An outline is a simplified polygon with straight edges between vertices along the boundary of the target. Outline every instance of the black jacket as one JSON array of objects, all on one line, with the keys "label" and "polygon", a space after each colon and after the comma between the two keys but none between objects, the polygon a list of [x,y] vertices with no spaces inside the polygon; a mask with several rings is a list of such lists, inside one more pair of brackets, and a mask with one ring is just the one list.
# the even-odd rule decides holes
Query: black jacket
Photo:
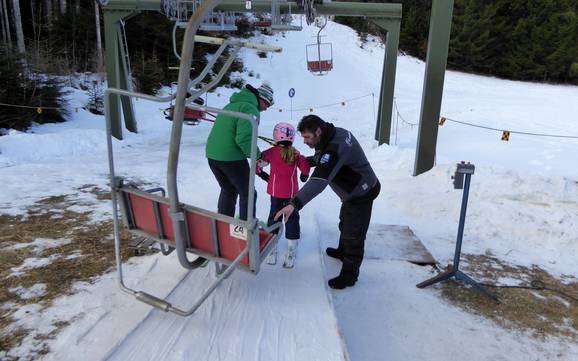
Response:
[{"label": "black jacket", "polygon": [[291,201],[296,208],[300,209],[329,185],[344,203],[365,196],[379,182],[362,148],[354,136],[348,131],[342,128],[334,127],[332,123],[327,123],[323,131],[320,142],[317,146],[315,155],[308,158],[310,165],[316,167],[310,179]]}]

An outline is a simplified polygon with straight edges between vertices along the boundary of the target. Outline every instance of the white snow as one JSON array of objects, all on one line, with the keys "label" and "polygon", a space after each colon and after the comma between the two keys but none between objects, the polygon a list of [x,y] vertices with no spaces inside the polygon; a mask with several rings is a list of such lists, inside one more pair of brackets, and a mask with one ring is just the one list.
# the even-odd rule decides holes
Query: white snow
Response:
[{"label": "white snow", "polygon": [[44,267],[49,264],[56,259],[61,256],[54,254],[47,257],[40,258],[34,257],[28,258],[23,261],[19,266],[11,268],[11,272],[10,276],[15,277],[20,275],[24,273],[24,271],[31,269]]},{"label": "white snow", "polygon": [[35,252],[40,252],[46,249],[54,248],[63,246],[70,243],[72,240],[64,239],[50,239],[38,238],[31,242],[27,243],[14,243],[14,244],[3,249],[9,249],[16,250],[26,248],[31,248]]},{"label": "white snow", "polygon": [[[527,360],[529,355],[538,360],[576,360],[578,346],[560,338],[537,339],[524,332],[510,332],[483,318],[464,311],[442,299],[435,287],[419,290],[414,285],[431,276],[430,270],[399,261],[365,260],[358,286],[334,292],[327,302],[324,280],[338,273],[338,263],[327,262],[325,271],[319,270],[319,250],[338,241],[320,236],[312,219],[322,219],[326,235],[336,232],[339,201],[329,189],[302,210],[302,238],[295,268],[290,271],[265,265],[257,277],[235,272],[200,309],[200,314],[185,320],[154,311],[119,290],[114,273],[105,274],[93,284],[78,283],[75,295],[62,297],[44,311],[32,304],[18,310],[16,325],[34,330],[9,356],[36,357],[34,336],[51,332],[55,321],[71,322],[49,344],[51,350],[44,360],[96,360],[132,352],[132,347],[148,352],[148,359],[190,360],[199,354],[206,360],[307,360],[327,351],[325,360],[339,359],[334,348],[341,332],[352,360]],[[384,50],[373,38],[362,49],[353,30],[329,21],[323,40],[333,42],[334,71],[321,78],[306,72],[305,45],[313,42],[318,28],[306,27],[303,31],[262,38],[284,48],[283,53],[260,58],[250,50],[241,51],[247,72],[238,75],[255,86],[268,79],[275,91],[275,107],[263,114],[259,133],[269,137],[276,122],[289,120],[295,123],[311,109],[324,119],[351,130],[361,143],[382,184],[382,193],[375,202],[372,223],[408,225],[443,266],[452,260],[462,192],[453,189],[451,179],[456,163],[463,160],[477,165],[471,187],[463,250],[471,254],[492,254],[506,262],[523,266],[538,265],[556,276],[577,276],[575,261],[578,255],[578,168],[575,163],[578,140],[512,134],[509,142],[500,141],[501,133],[454,123],[448,120],[439,130],[436,167],[420,177],[412,177],[417,127],[399,120],[392,136],[392,145],[378,147],[374,139],[376,98],[369,96],[334,106],[319,107],[379,92]],[[36,201],[49,196],[69,195],[80,202],[75,211],[93,210],[95,220],[110,219],[110,204],[78,189],[88,184],[107,190],[108,168],[103,118],[80,110],[66,123],[37,126],[27,133],[13,131],[0,138],[0,174],[3,190],[0,194],[0,213],[21,216]],[[447,71],[441,115],[452,119],[505,130],[578,136],[578,87],[518,82]],[[124,141],[114,141],[117,174],[164,187],[171,122],[164,120],[161,110],[165,105],[138,100],[135,105],[139,134],[126,132]],[[179,169],[179,193],[183,202],[215,211],[218,191],[203,154],[210,123],[184,128]],[[209,286],[209,269],[188,276],[173,256],[154,255],[131,260],[125,270],[128,285],[165,297],[178,283],[191,288],[189,303],[198,295],[198,289]],[[399,56],[395,93],[397,108],[407,122],[418,123],[425,64],[411,57]],[[208,106],[223,106],[234,90],[222,88],[208,95]],[[258,218],[267,218],[269,203],[263,182],[258,182]],[[28,259],[13,272],[46,264],[50,259]],[[76,90],[71,96],[76,107],[86,100],[86,95]],[[291,120],[289,89],[295,88],[294,109]],[[298,140],[297,147],[305,154],[312,152]],[[340,331],[331,322],[335,310]],[[163,329],[168,335],[150,337]],[[151,319],[160,330],[149,329]],[[301,330],[300,319],[308,331]],[[514,280],[502,279],[508,285]]]},{"label": "white snow", "polygon": [[15,293],[22,299],[29,299],[42,296],[46,293],[46,284],[42,283],[38,283],[28,288],[21,287],[11,288],[9,290],[10,292]]}]

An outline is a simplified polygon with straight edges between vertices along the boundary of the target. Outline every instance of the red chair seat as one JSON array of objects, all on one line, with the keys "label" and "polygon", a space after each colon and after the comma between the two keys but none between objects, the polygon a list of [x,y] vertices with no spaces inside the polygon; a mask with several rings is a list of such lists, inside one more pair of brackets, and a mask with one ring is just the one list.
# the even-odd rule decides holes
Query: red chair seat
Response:
[{"label": "red chair seat", "polygon": [[[212,218],[210,215],[186,209],[186,217],[188,229],[188,248],[192,251],[196,250],[232,261],[239,255],[246,246],[246,240],[235,235],[233,231],[234,225],[225,221]],[[169,206],[165,199],[152,195],[143,195],[127,192],[133,227],[157,239],[161,239],[175,247],[175,237],[172,223],[169,214]],[[259,250],[263,251],[274,235],[260,229],[259,234]],[[218,243],[218,252],[216,252],[213,239],[213,219],[216,224],[216,232]],[[240,263],[244,265],[249,265],[249,260],[246,256]],[[158,204],[158,220],[154,209]]]},{"label": "red chair seat", "polygon": [[328,71],[332,69],[332,61],[330,60],[324,60],[320,61],[309,61],[308,64],[308,70],[314,72],[324,71]]}]

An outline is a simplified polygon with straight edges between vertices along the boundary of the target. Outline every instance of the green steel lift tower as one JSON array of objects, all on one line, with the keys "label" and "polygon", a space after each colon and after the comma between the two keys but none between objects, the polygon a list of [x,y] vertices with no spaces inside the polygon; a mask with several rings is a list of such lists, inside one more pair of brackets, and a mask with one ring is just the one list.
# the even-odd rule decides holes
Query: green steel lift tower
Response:
[{"label": "green steel lift tower", "polygon": [[[414,168],[414,176],[426,172],[434,166],[438,126],[442,97],[454,0],[432,0],[428,45],[420,115],[419,129]],[[397,58],[402,12],[402,4],[387,3],[335,2],[325,1],[313,5],[318,16],[330,15],[363,17],[377,25],[386,33],[386,47],[376,127],[376,140],[381,144],[390,142],[391,123]],[[107,80],[109,87],[130,90],[128,55],[122,27],[125,21],[143,11],[161,11],[163,0],[99,0],[103,8],[105,31]],[[121,108],[126,128],[132,132],[138,132],[131,98],[124,95],[116,95],[111,98],[110,108],[112,123],[112,134],[118,139],[122,139]],[[259,0],[251,1],[251,10],[246,10],[246,0],[217,0],[213,10],[218,11],[265,13],[271,12],[272,1]],[[297,14],[302,13],[296,1],[287,1],[276,4],[281,14]],[[189,70],[182,70],[182,61],[178,81]]]}]

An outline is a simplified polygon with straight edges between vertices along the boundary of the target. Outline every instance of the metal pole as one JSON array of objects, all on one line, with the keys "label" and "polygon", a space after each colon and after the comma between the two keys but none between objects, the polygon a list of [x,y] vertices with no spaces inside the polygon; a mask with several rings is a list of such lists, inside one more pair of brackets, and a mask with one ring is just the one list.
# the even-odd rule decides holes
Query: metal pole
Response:
[{"label": "metal pole", "polygon": [[193,54],[194,37],[202,20],[212,10],[219,0],[205,0],[196,10],[190,18],[185,31],[182,48],[177,90],[173,115],[167,171],[167,186],[169,198],[171,217],[176,240],[176,248],[179,261],[185,268],[192,268],[193,266],[187,258],[186,252],[187,246],[184,239],[185,231],[184,213],[180,210],[177,183],[177,172],[185,105],[185,99],[189,90],[190,76],[190,70],[192,62]]},{"label": "metal pole", "polygon": [[319,30],[317,36],[318,57],[318,59],[319,74],[322,74],[321,59],[321,51],[320,44],[321,46],[320,39],[320,34],[323,29],[327,24],[327,18],[325,22],[325,23]]},{"label": "metal pole", "polygon": [[463,194],[459,222],[457,240],[456,244],[456,248],[454,256],[454,268],[456,271],[459,267],[460,258],[464,227],[465,222],[468,199],[470,183],[471,178],[471,174],[465,174],[465,181]]},{"label": "metal pole", "polygon": [[414,176],[428,171],[434,166],[437,141],[439,115],[440,115],[448,51],[454,0],[433,0],[431,13],[428,45],[421,108],[419,128],[414,167]]},{"label": "metal pole", "polygon": [[111,190],[111,196],[113,219],[113,230],[115,245],[115,256],[117,269],[118,281],[121,290],[129,294],[135,295],[136,292],[126,287],[123,281],[122,262],[120,247],[120,229],[118,217],[117,200],[116,195],[117,181],[115,176],[113,155],[112,132],[111,110],[110,98],[112,95],[111,89],[106,89],[104,97],[105,116],[106,124],[107,147],[109,167],[109,179]]},{"label": "metal pole", "polygon": [[376,122],[376,139],[379,145],[385,143],[390,144],[390,140],[394,92],[395,88],[395,80],[397,64],[397,56],[399,43],[400,29],[400,19],[372,19],[373,23],[386,31],[386,49],[384,57],[378,113],[378,118]]}]

